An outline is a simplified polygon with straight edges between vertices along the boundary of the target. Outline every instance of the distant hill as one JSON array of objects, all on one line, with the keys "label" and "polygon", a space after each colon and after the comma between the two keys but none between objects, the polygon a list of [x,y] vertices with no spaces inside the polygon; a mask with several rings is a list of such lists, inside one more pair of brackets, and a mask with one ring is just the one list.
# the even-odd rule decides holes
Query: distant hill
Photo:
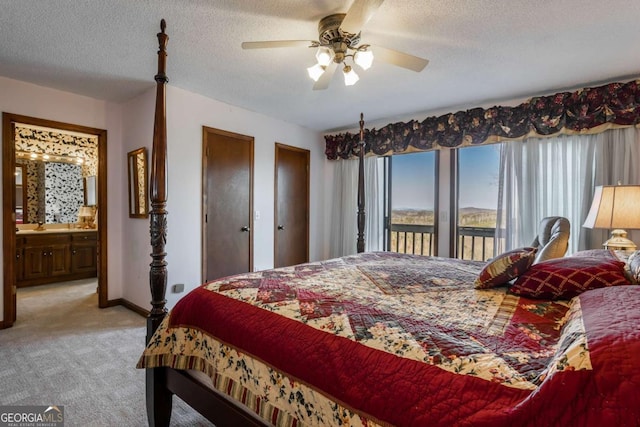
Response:
[{"label": "distant hill", "polygon": [[[459,210],[459,224],[463,226],[488,227],[496,227],[497,211],[493,209],[470,207],[464,207]],[[434,225],[434,214],[432,210],[405,208],[401,208],[392,210],[392,223],[399,224]]]}]

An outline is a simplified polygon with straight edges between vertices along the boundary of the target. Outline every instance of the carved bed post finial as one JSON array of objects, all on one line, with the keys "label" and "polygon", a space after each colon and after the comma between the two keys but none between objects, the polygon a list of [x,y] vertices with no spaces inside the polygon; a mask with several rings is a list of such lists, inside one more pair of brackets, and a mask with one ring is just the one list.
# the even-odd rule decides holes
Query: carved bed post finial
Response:
[{"label": "carved bed post finial", "polygon": [[364,237],[365,219],[365,205],[364,182],[364,153],[365,149],[364,132],[364,124],[363,113],[361,113],[359,122],[360,126],[359,157],[358,183],[357,198],[357,226],[358,230],[357,241],[357,252],[361,253],[365,251],[365,241]]},{"label": "carved bed post finial", "polygon": [[147,341],[151,338],[152,334],[159,325],[167,312],[165,307],[166,301],[165,297],[167,280],[166,255],[165,248],[167,232],[166,208],[167,194],[167,149],[166,126],[166,90],[165,86],[168,81],[166,74],[166,46],[169,38],[165,33],[166,24],[163,18],[161,22],[161,32],[157,34],[159,44],[158,57],[158,73],[154,76],[157,84],[151,169],[150,196],[151,201],[150,222],[150,232],[152,251],[151,256],[150,273],[151,303],[152,307],[148,320]]}]

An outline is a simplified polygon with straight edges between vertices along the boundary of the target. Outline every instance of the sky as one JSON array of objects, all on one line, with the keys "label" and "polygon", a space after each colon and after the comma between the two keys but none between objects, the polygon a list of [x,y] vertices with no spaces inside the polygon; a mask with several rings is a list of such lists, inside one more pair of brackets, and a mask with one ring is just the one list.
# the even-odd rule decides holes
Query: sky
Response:
[{"label": "sky", "polygon": [[[459,149],[459,207],[469,207],[495,209],[497,201],[499,160],[499,144],[473,146]],[[393,157],[392,174],[392,182],[393,208],[433,209],[435,152],[427,152],[398,155]]]}]

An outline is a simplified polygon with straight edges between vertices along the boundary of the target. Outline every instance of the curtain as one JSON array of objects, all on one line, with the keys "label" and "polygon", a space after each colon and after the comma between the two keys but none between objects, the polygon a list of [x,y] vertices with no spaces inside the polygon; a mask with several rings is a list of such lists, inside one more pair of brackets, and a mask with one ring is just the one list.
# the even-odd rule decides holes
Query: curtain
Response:
[{"label": "curtain", "polygon": [[[358,160],[344,160],[334,163],[334,171],[331,219],[329,256],[333,258],[357,253],[356,245],[357,233],[357,196]],[[365,227],[364,234],[366,251],[382,250],[382,233],[380,185],[379,172],[381,161],[376,157],[367,157],[364,162],[365,174]]]},{"label": "curtain", "polygon": [[522,141],[514,141],[502,144],[499,177],[498,216],[496,231],[497,253],[531,244],[535,238],[540,220],[547,216],[564,216],[571,222],[571,235],[567,254],[589,248],[598,248],[607,238],[608,230],[589,230],[582,227],[590,207],[595,186],[600,185],[626,184],[637,183],[638,179],[631,167],[639,161],[640,130],[634,128],[609,130],[595,135],[565,135],[547,139],[532,138]]}]

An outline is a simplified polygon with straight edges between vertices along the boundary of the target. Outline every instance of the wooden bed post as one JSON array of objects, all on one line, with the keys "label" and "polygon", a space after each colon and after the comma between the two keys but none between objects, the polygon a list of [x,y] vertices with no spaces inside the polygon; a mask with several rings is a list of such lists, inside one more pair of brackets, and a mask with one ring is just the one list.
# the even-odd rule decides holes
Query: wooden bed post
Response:
[{"label": "wooden bed post", "polygon": [[359,122],[360,126],[359,157],[359,165],[357,197],[357,226],[358,230],[357,241],[357,252],[361,253],[365,251],[365,241],[364,237],[365,219],[365,205],[364,182],[364,153],[365,149],[364,134],[364,124],[363,113],[361,113]]},{"label": "wooden bed post", "polygon": [[150,232],[152,251],[151,255],[152,259],[150,266],[150,285],[152,299],[151,303],[152,307],[148,320],[148,334],[147,339],[149,339],[167,313],[165,296],[167,279],[166,256],[165,250],[167,226],[166,214],[167,184],[167,165],[166,116],[165,85],[168,79],[165,73],[166,67],[166,46],[169,38],[165,33],[166,24],[163,18],[161,22],[161,33],[157,34],[159,43],[158,60],[158,73],[155,77],[157,85],[153,142],[151,161],[151,171],[150,194],[151,201],[150,222]]},{"label": "wooden bed post", "polygon": [[[150,223],[150,232],[152,251],[151,255],[152,259],[150,266],[151,311],[147,319],[147,344],[167,313],[165,296],[167,280],[166,255],[165,249],[167,229],[166,211],[167,191],[167,162],[166,119],[166,97],[165,86],[168,81],[166,74],[166,46],[169,38],[165,33],[166,24],[164,19],[161,19],[161,32],[157,34],[159,44],[158,57],[158,73],[154,76],[157,85],[151,167],[150,196],[151,200]],[[166,369],[162,368],[146,369],[146,393],[148,422],[152,426],[169,426],[172,407],[172,394],[166,387]]]}]

